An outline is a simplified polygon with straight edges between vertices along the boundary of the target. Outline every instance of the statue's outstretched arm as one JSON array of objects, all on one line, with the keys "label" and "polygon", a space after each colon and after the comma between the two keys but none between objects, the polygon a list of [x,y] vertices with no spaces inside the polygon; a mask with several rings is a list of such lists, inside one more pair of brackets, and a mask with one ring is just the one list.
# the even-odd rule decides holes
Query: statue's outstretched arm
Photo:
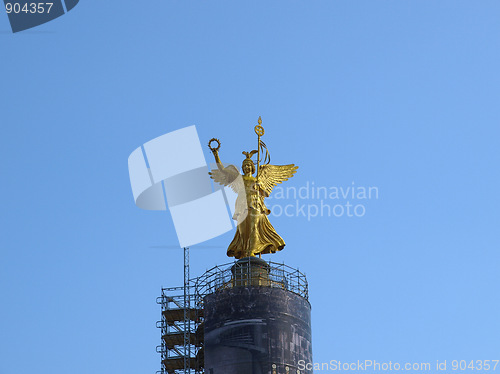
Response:
[{"label": "statue's outstretched arm", "polygon": [[211,152],[215,155],[214,156],[218,169],[222,171],[223,169],[224,171],[224,167],[220,159],[218,152],[218,150],[214,150]]},{"label": "statue's outstretched arm", "polygon": [[[224,167],[221,161],[219,156],[218,151],[220,147],[220,142],[218,139],[214,138],[213,138],[209,141],[208,145],[210,149],[214,156],[218,169],[222,171],[224,170]],[[212,142],[217,142],[217,147],[215,147],[211,146]]]}]

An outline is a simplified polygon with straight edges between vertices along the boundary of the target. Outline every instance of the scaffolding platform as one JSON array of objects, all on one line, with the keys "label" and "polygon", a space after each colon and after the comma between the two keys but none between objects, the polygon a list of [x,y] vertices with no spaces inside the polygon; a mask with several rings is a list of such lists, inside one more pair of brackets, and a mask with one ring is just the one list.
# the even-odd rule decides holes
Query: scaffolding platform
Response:
[{"label": "scaffolding platform", "polygon": [[[178,332],[173,332],[162,336],[162,338],[167,348],[172,349],[176,346],[180,346],[184,344],[184,333],[185,332],[182,331]],[[196,346],[201,346],[200,338],[193,334],[189,334],[189,343]]]},{"label": "scaffolding platform", "polygon": [[[165,373],[172,374],[176,374],[179,372],[183,372],[184,368],[184,357],[171,357],[162,361],[163,369]],[[189,366],[195,370],[195,369],[197,365],[197,359],[191,357]]]},{"label": "scaffolding platform", "polygon": [[[163,316],[168,324],[173,324],[179,321],[184,321],[184,315],[185,309],[168,309],[163,311],[162,312]],[[191,321],[195,321],[203,316],[203,309],[198,309],[190,308],[186,310],[188,317]]]}]

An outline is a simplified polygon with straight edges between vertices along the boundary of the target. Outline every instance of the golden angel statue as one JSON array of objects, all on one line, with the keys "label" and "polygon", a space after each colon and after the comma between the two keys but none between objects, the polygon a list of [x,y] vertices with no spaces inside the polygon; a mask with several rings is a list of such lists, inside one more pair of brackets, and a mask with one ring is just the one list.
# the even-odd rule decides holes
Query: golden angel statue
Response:
[{"label": "golden angel statue", "polygon": [[[274,253],[283,249],[285,245],[284,241],[271,224],[268,217],[271,211],[265,206],[264,199],[269,196],[276,185],[291,178],[299,167],[293,164],[285,165],[269,165],[270,159],[267,148],[260,138],[264,133],[261,120],[259,116],[259,125],[255,126],[255,131],[258,136],[258,150],[242,153],[246,156],[242,164],[242,176],[234,165],[224,167],[218,153],[221,144],[218,139],[211,139],[209,145],[218,167],[209,173],[212,179],[219,184],[231,187],[237,194],[233,219],[237,221],[237,231],[227,250],[227,255],[238,259],[263,254]],[[265,150],[266,154],[264,164],[260,165],[260,153]],[[257,167],[252,159],[253,154],[257,154]],[[212,146],[212,142],[217,142],[217,147]]]}]

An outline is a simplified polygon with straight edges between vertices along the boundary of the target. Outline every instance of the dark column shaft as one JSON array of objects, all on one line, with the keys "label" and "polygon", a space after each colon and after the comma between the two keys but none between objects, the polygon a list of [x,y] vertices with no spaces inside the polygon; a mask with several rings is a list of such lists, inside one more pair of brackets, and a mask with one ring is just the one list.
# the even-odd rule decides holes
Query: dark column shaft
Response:
[{"label": "dark column shaft", "polygon": [[[213,374],[296,374],[301,360],[306,363],[312,363],[311,327],[310,304],[306,299],[288,290],[272,287],[247,285],[218,291],[206,296],[204,300],[205,318],[205,373]],[[299,372],[312,374],[312,370]]]}]

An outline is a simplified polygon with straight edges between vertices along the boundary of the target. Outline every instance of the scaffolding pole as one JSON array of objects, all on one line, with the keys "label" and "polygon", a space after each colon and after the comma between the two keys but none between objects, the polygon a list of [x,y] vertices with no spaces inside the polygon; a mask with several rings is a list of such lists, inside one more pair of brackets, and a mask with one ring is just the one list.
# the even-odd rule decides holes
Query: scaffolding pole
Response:
[{"label": "scaffolding pole", "polygon": [[188,314],[188,310],[190,310],[189,280],[189,247],[184,247],[184,373],[190,373],[190,358],[191,354],[190,345],[190,317]]}]

